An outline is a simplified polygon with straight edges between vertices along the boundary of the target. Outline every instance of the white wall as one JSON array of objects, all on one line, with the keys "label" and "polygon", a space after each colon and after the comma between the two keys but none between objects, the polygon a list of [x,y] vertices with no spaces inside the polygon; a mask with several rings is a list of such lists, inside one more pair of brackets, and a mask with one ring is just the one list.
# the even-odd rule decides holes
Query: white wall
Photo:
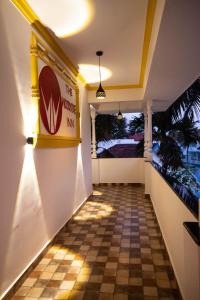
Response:
[{"label": "white wall", "polygon": [[93,183],[97,183],[95,184],[102,183],[144,183],[144,159],[142,158],[106,158],[104,159],[93,159],[92,162],[92,173]]},{"label": "white wall", "polygon": [[184,300],[200,300],[200,253],[199,248],[192,239],[184,227],[182,222],[189,221],[197,221],[192,214],[159,174],[150,163],[145,163],[145,168],[146,172],[149,172],[149,187],[148,187],[153,205],[165,242],[176,276],[182,295]]},{"label": "white wall", "polygon": [[90,136],[90,116],[86,90],[80,86],[81,122],[81,133],[82,143],[79,147],[60,149],[35,149],[25,144],[25,137],[31,133],[31,89],[30,66],[30,37],[31,27],[13,5],[8,0],[1,0],[0,7],[0,38],[1,42],[0,53],[0,88],[1,92],[0,109],[0,133],[1,137],[0,158],[0,182],[1,198],[0,221],[0,297],[8,290],[18,277],[29,265],[34,258],[38,255],[48,242],[72,215],[73,213],[88,196],[92,192],[91,175]]}]

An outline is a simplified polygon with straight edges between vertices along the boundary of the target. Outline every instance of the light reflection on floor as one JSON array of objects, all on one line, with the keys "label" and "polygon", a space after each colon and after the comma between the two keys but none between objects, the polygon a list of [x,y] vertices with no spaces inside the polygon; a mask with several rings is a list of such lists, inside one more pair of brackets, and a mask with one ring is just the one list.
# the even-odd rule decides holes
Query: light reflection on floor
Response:
[{"label": "light reflection on floor", "polygon": [[93,219],[97,219],[96,220],[108,217],[114,210],[110,204],[93,201],[88,201],[85,205],[83,209],[80,211],[78,215],[74,217],[74,220],[81,221]]},{"label": "light reflection on floor", "polygon": [[180,299],[176,281],[153,208],[150,200],[144,198],[144,191],[142,187],[126,186],[103,186],[97,189],[105,195],[101,197],[92,195],[80,210],[58,234],[53,244],[19,289],[15,295],[14,300],[51,300],[55,299],[84,300],[122,300],[137,299],[141,300],[174,299]]},{"label": "light reflection on floor", "polygon": [[97,190],[93,190],[93,191],[92,195],[95,196],[102,196],[103,194],[103,193]]}]

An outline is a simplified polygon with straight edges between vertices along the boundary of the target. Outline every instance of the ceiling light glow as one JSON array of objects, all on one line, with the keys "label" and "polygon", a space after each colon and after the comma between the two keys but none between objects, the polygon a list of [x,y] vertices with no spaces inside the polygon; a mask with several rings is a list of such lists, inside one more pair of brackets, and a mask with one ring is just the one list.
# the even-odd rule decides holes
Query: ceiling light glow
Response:
[{"label": "ceiling light glow", "polygon": [[[99,82],[99,67],[98,65],[80,64],[79,67],[79,71],[82,76],[83,76],[87,83],[92,83]],[[109,69],[101,66],[101,81],[105,81],[107,79],[111,77],[112,73]]]},{"label": "ceiling light glow", "polygon": [[27,0],[27,1],[33,10],[37,15],[43,24],[49,27],[58,37],[63,38],[73,35],[81,31],[88,26],[92,19],[94,14],[93,4],[92,6],[91,0],[59,0],[55,1],[43,0],[37,1],[39,0]]}]

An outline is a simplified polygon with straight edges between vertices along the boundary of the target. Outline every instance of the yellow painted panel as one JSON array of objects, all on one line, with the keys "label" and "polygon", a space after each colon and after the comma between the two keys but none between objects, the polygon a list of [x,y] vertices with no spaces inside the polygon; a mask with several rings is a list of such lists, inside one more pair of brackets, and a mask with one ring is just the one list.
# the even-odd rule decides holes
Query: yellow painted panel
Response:
[{"label": "yellow painted panel", "polygon": [[[31,60],[31,69],[32,91],[32,99],[37,115],[36,119],[36,123],[33,129],[33,146],[38,148],[57,147],[72,147],[77,146],[80,142],[80,123],[79,100],[79,90],[78,86],[76,82],[76,78],[72,78],[68,70],[65,66],[65,64],[61,65],[54,57],[54,52],[50,49],[38,38],[34,32],[32,32],[31,37],[31,44],[30,48]],[[44,64],[50,65],[66,83],[71,85],[75,91],[76,95],[76,137],[59,136],[47,134],[41,134],[39,101],[40,101],[39,85],[38,76],[38,57],[46,63]]]}]

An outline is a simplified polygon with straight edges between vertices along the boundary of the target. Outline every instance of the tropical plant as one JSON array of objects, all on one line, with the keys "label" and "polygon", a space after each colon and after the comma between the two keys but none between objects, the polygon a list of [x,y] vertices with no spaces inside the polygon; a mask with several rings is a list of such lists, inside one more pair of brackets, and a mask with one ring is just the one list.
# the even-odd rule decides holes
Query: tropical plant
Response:
[{"label": "tropical plant", "polygon": [[182,153],[180,148],[176,142],[173,138],[169,136],[165,136],[161,141],[159,149],[157,153],[159,157],[162,164],[162,171],[163,175],[166,175],[169,168],[172,170],[175,170],[183,165],[182,162]]},{"label": "tropical plant", "polygon": [[187,159],[187,165],[188,163],[188,157],[189,149],[190,145],[197,145],[198,142],[200,142],[200,139],[197,127],[195,127],[195,122],[189,118],[190,117],[186,114],[183,118],[182,120],[178,121],[174,124],[172,124],[172,127],[175,131],[178,142],[185,148],[186,148],[187,154],[186,153]]},{"label": "tropical plant", "polygon": [[144,132],[144,114],[141,113],[138,117],[135,116],[129,123],[129,128],[128,130],[130,134],[134,134],[140,132]]},{"label": "tropical plant", "polygon": [[127,137],[126,123],[126,119],[124,118],[120,120],[117,119],[115,122],[114,130],[113,133],[113,137],[117,139],[122,139]]},{"label": "tropical plant", "polygon": [[98,114],[96,117],[95,128],[96,126],[96,139],[97,141],[108,140],[112,138],[113,133],[115,125],[115,119],[114,115],[102,114]]},{"label": "tropical plant", "polygon": [[138,157],[143,157],[144,153],[144,139],[143,139],[137,144],[137,148],[136,149]]},{"label": "tropical plant", "polygon": [[102,141],[107,141],[112,139],[123,138],[127,135],[126,130],[126,123],[125,119],[119,120],[118,120],[116,115],[108,114],[98,114],[96,117],[96,121],[95,125],[96,129],[96,138],[97,142]]},{"label": "tropical plant", "polygon": [[[155,112],[152,116],[152,128],[153,140],[159,142],[159,150],[157,154],[159,157],[162,164],[162,172],[164,176],[170,168],[173,170],[181,166],[182,166],[182,162],[181,157],[182,157],[182,153],[180,148],[174,139],[168,135],[169,132],[172,128],[173,124],[171,123],[171,119],[168,112]],[[131,122],[129,130],[134,133],[139,132],[143,128],[144,124],[144,115],[140,114],[139,116],[134,118]],[[137,144],[137,150],[138,154],[142,154],[144,147],[144,140]]]},{"label": "tropical plant", "polygon": [[192,120],[194,115],[198,118],[200,117],[200,77],[179,97],[167,110],[170,116],[171,116],[172,122],[175,122],[181,119],[182,119],[183,114],[184,112],[184,116],[188,116]]},{"label": "tropical plant", "polygon": [[[198,145],[200,138],[199,130],[197,124],[200,117],[200,78],[198,78],[196,82],[184,93],[163,113],[154,113],[152,118],[153,130],[153,140],[158,142],[159,148],[157,152],[161,163],[159,166],[154,161],[154,164],[174,190],[183,198],[185,202],[196,215],[198,214],[198,198],[196,193],[199,191],[199,184],[195,177],[188,169],[188,161],[189,147],[192,145]],[[181,149],[180,145],[186,149],[187,161],[187,169],[183,166]]]},{"label": "tropical plant", "polygon": [[171,128],[171,119],[167,111],[163,112],[154,112],[152,116],[152,122],[153,136],[155,140],[161,140],[161,138],[163,138]]}]

